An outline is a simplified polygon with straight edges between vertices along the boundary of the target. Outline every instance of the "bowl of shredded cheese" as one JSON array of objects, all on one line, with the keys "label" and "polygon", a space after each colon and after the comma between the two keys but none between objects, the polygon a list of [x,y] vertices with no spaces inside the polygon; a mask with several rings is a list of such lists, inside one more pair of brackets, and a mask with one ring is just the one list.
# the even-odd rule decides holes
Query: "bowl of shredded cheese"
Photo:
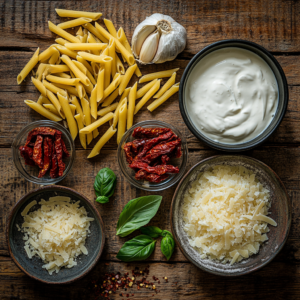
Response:
[{"label": "bowl of shredded cheese", "polygon": [[45,283],[56,284],[69,283],[81,278],[89,272],[95,265],[99,259],[103,250],[105,239],[103,222],[97,210],[87,198],[79,193],[69,188],[58,186],[48,186],[30,192],[19,200],[14,207],[9,215],[7,227],[7,239],[10,255],[19,268],[31,277]]},{"label": "bowl of shredded cheese", "polygon": [[237,276],[247,274],[261,268],[271,261],[281,250],[287,239],[291,223],[291,204],[287,193],[283,184],[273,170],[258,160],[244,156],[228,155],[224,156],[215,156],[204,160],[195,165],[183,178],[179,184],[173,197],[171,208],[171,223],[173,234],[178,245],[186,257],[198,267],[213,274],[227,276]]}]

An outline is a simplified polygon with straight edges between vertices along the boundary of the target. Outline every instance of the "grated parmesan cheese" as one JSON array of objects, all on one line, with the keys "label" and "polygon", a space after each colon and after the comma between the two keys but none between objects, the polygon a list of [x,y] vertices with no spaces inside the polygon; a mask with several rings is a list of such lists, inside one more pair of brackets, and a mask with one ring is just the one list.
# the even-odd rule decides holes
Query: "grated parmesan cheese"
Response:
[{"label": "grated parmesan cheese", "polygon": [[88,256],[88,251],[84,244],[89,231],[90,223],[94,219],[87,216],[87,213],[84,207],[79,207],[80,200],[73,204],[69,197],[56,196],[49,198],[49,201],[41,200],[39,203],[41,206],[38,210],[28,213],[31,208],[38,203],[34,200],[28,205],[21,214],[24,218],[24,222],[21,229],[17,224],[18,230],[24,231],[25,251],[30,259],[35,255],[41,258],[46,265],[41,266],[48,271],[51,276],[53,272],[58,273],[62,267],[71,268],[77,265],[76,258],[82,253]]},{"label": "grated parmesan cheese", "polygon": [[261,244],[269,239],[265,233],[269,232],[268,224],[278,226],[274,220],[267,216],[270,205],[269,201],[270,197],[269,191],[257,180],[252,172],[241,166],[237,167],[225,166],[216,166],[210,171],[206,171],[199,175],[198,179],[193,182],[188,192],[184,195],[183,212],[184,230],[188,234],[190,245],[200,252],[201,259],[207,258],[227,263],[233,264],[247,258],[252,255],[258,253]]}]

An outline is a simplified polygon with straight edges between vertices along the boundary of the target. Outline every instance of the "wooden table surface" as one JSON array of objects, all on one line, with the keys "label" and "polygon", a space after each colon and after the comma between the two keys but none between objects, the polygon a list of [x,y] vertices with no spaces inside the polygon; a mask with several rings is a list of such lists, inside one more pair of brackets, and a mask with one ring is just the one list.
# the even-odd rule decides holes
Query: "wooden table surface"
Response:
[{"label": "wooden table surface", "polygon": [[[136,266],[143,268],[150,265],[150,274],[160,278],[167,276],[170,282],[157,284],[159,293],[152,296],[152,292],[144,289],[134,291],[135,296],[129,299],[142,299],[147,297],[157,299],[300,299],[300,258],[299,241],[300,227],[298,223],[300,219],[300,156],[299,152],[300,138],[300,63],[299,59],[300,51],[300,1],[267,0],[227,0],[223,1],[209,0],[195,1],[179,0],[161,1],[137,0],[130,1],[114,0],[51,1],[33,0],[0,0],[0,123],[0,180],[0,299],[94,299],[94,292],[88,288],[93,279],[99,279],[104,273],[114,271],[129,272]],[[185,258],[177,247],[171,260],[167,262],[161,253],[158,244],[153,255],[145,262],[128,265],[116,259],[116,254],[126,239],[115,236],[115,230],[118,217],[123,207],[130,199],[149,194],[130,185],[121,174],[117,164],[117,146],[114,138],[106,145],[100,156],[87,161],[88,150],[84,151],[76,140],[76,159],[72,171],[60,184],[74,189],[84,194],[94,202],[93,184],[95,175],[102,167],[109,167],[117,174],[118,182],[115,193],[107,205],[96,204],[105,224],[106,239],[104,252],[97,266],[83,279],[68,286],[51,286],[40,283],[26,276],[14,263],[9,255],[5,235],[7,217],[13,205],[26,193],[38,187],[22,178],[14,166],[10,147],[14,137],[26,124],[43,118],[24,104],[23,100],[28,99],[37,100],[39,94],[30,82],[29,78],[18,87],[16,79],[17,75],[38,46],[43,50],[54,42],[55,37],[48,29],[46,21],[50,20],[56,24],[61,21],[55,12],[54,8],[62,8],[102,12],[104,17],[112,20],[117,27],[122,26],[130,39],[134,29],[145,17],[157,12],[169,15],[174,18],[186,28],[188,39],[186,49],[174,61],[160,65],[140,67],[143,74],[155,71],[180,67],[176,81],[178,82],[191,57],[204,47],[216,41],[233,38],[250,40],[263,46],[273,54],[282,66],[288,80],[290,97],[286,115],[278,130],[263,146],[242,154],[257,158],[271,167],[279,176],[285,184],[292,202],[292,226],[287,244],[278,256],[268,265],[259,271],[239,278],[225,278],[212,275],[198,269]],[[188,142],[189,154],[188,168],[204,158],[221,153],[209,148],[195,138],[185,125],[179,111],[178,94],[176,94],[152,114],[144,108],[135,118],[135,122],[150,119],[165,121],[177,127],[185,135]],[[170,230],[169,211],[174,187],[159,193],[164,197],[159,211],[150,224]],[[108,126],[102,126],[100,134],[104,133]],[[124,299],[117,294],[112,299]],[[90,150],[94,143],[89,146]]]}]

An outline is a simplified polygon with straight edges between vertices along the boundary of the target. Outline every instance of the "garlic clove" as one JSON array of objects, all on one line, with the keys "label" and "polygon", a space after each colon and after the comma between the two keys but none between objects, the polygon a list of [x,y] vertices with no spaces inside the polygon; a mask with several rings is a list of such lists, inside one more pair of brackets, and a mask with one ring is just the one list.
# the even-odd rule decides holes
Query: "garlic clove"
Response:
[{"label": "garlic clove", "polygon": [[148,36],[156,30],[156,26],[154,25],[149,25],[145,26],[139,31],[132,44],[133,51],[136,56],[139,56],[143,44]]},{"label": "garlic clove", "polygon": [[153,59],[154,58],[157,51],[158,46],[160,37],[160,33],[159,31],[155,31],[155,32],[149,35],[144,42],[141,49],[139,59],[141,63],[150,63]]}]

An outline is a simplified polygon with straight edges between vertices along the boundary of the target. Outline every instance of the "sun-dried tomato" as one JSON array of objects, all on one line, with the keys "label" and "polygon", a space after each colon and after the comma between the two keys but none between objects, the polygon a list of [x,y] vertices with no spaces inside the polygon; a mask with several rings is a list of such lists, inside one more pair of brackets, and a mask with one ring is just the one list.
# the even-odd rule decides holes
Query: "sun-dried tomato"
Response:
[{"label": "sun-dried tomato", "polygon": [[58,130],[48,127],[38,127],[29,132],[25,145],[25,146],[32,145],[33,147],[34,138],[38,135],[49,135],[54,136],[57,131]]},{"label": "sun-dried tomato", "polygon": [[167,165],[170,160],[170,157],[167,155],[162,155],[161,157],[161,161],[163,165]]},{"label": "sun-dried tomato", "polygon": [[49,137],[45,137],[44,140],[43,145],[44,143],[44,156],[43,167],[40,171],[38,176],[39,178],[43,177],[50,168],[51,164],[52,148],[52,139]]},{"label": "sun-dried tomato", "polygon": [[52,151],[51,162],[50,177],[53,178],[57,178],[58,176],[58,167],[56,153],[55,148],[53,143]]},{"label": "sun-dried tomato", "polygon": [[39,135],[37,135],[37,138],[34,145],[33,152],[33,156],[32,158],[35,163],[40,167],[38,168],[43,168],[43,153],[42,149],[43,141],[43,136]]},{"label": "sun-dried tomato", "polygon": [[27,146],[21,146],[19,147],[20,155],[24,158],[25,162],[26,165],[35,166],[35,163],[32,158],[33,156],[33,149]]},{"label": "sun-dried tomato", "polygon": [[132,136],[136,138],[153,138],[165,133],[169,131],[171,131],[171,129],[167,128],[148,128],[138,127],[134,129]]},{"label": "sun-dried tomato", "polygon": [[140,170],[135,174],[135,178],[138,180],[145,180],[154,183],[158,183],[168,178],[170,176],[166,174],[161,175],[151,174],[143,170]]},{"label": "sun-dried tomato", "polygon": [[134,157],[132,151],[131,152],[132,146],[132,142],[130,142],[126,143],[123,147],[123,149],[125,153],[126,159],[129,164],[131,164],[132,160],[133,162]]},{"label": "sun-dried tomato", "polygon": [[133,140],[132,143],[132,151],[136,156],[139,153],[142,148],[142,146],[149,140],[147,139],[135,139],[137,140]]},{"label": "sun-dried tomato", "polygon": [[182,154],[181,144],[177,146],[176,149],[175,157],[178,158],[179,158],[183,155]]},{"label": "sun-dried tomato", "polygon": [[171,165],[158,165],[154,167],[148,165],[147,163],[139,161],[134,161],[130,166],[131,168],[136,169],[140,169],[145,171],[148,173],[160,175],[166,174],[170,174],[179,173],[179,168]]}]

